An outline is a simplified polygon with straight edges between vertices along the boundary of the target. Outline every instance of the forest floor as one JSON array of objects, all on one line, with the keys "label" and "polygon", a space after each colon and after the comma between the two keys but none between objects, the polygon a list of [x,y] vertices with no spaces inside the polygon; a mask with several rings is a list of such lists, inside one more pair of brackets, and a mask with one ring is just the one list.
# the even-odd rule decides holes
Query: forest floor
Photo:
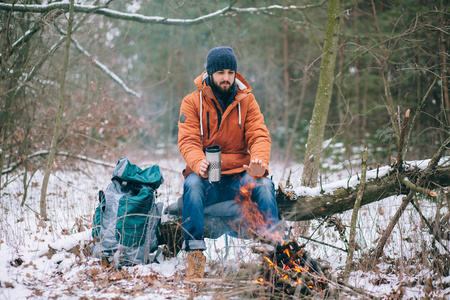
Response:
[{"label": "forest floor", "polygon": [[[47,201],[49,221],[41,220],[38,213],[42,178],[42,172],[36,172],[29,182],[25,204],[20,206],[25,192],[21,173],[17,172],[8,176],[9,184],[1,191],[0,212],[0,299],[218,299],[298,299],[300,295],[281,294],[268,284],[254,283],[252,275],[242,276],[241,265],[260,265],[260,256],[251,252],[254,241],[233,238],[224,236],[215,240],[208,240],[206,278],[200,285],[184,282],[185,255],[182,251],[177,257],[168,258],[158,255],[154,263],[132,267],[124,267],[120,270],[104,265],[97,259],[90,256],[92,216],[98,203],[97,197],[99,189],[105,189],[110,181],[112,168],[82,162],[77,164],[69,170],[54,172],[50,178]],[[371,263],[370,253],[401,202],[401,195],[382,200],[362,207],[358,217],[356,237],[360,249],[355,253],[354,266],[346,286],[333,282],[328,283],[333,292],[332,299],[356,299],[369,298],[392,299],[450,299],[450,255],[434,239],[414,209],[409,206],[395,228],[386,246],[383,258],[376,264]],[[293,233],[299,243],[304,244],[310,256],[329,267],[329,273],[337,278],[344,271],[347,254],[345,241],[334,228],[329,226],[320,219],[308,222],[292,223]],[[158,199],[166,206],[177,200],[181,194],[183,179],[180,172],[185,163],[177,157],[149,162],[132,162],[142,167],[157,163],[161,168],[165,181],[158,190]],[[426,199],[416,199],[423,213],[431,220],[436,214],[436,204]],[[276,185],[285,180],[281,164],[271,163],[271,174]],[[350,222],[351,211],[336,216],[347,229]],[[337,172],[325,178],[328,183],[346,178],[345,174]],[[292,166],[293,178],[300,178],[301,166]],[[314,292],[314,299],[325,298],[325,292]],[[448,213],[448,205],[441,208],[441,215]],[[448,239],[443,246],[450,248]],[[300,238],[300,232],[309,239]]]}]

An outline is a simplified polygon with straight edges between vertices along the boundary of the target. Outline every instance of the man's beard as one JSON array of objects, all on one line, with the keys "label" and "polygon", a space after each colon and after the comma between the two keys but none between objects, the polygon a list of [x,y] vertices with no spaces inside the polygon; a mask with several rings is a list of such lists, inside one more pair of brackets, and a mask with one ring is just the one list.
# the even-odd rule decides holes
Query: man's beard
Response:
[{"label": "man's beard", "polygon": [[[232,91],[234,82],[232,83],[228,81],[222,81],[218,84],[215,82],[213,77],[211,75],[211,85],[215,92],[221,97],[222,97],[228,94]],[[228,83],[228,87],[222,87],[221,84],[226,83],[224,82]]]}]

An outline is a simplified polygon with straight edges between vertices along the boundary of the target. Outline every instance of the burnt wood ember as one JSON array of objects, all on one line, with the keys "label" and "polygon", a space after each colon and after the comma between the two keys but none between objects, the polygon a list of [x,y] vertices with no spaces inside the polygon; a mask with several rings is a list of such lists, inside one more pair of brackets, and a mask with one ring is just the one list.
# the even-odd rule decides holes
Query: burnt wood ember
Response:
[{"label": "burnt wood ember", "polygon": [[260,254],[262,268],[259,279],[253,281],[276,289],[290,295],[298,294],[309,295],[319,293],[325,294],[328,286],[328,280],[325,274],[325,271],[319,263],[311,257],[305,249],[305,245],[300,245],[293,239],[288,242],[279,243],[275,244],[252,232],[252,236],[256,236],[263,243],[259,246],[252,247],[252,252]]}]

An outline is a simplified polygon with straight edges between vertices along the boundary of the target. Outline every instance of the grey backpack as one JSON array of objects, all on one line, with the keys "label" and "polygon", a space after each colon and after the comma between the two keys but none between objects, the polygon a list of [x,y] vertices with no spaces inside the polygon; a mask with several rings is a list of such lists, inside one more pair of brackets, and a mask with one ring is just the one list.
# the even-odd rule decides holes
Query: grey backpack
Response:
[{"label": "grey backpack", "polygon": [[144,170],[129,162],[128,158],[121,158],[113,170],[111,182],[104,191],[99,191],[99,204],[94,213],[92,233],[94,244],[92,250],[94,256],[114,263],[116,267],[123,265],[127,266],[139,264],[146,264],[150,262],[150,254],[158,248],[158,239],[163,203],[156,203],[156,190],[164,182],[159,166],[155,165]]}]

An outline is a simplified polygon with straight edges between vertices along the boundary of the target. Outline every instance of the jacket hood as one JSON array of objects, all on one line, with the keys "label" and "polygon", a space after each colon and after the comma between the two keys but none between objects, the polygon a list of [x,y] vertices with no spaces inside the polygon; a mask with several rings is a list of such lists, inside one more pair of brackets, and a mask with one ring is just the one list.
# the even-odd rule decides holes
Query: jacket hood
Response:
[{"label": "jacket hood", "polygon": [[[245,79],[240,73],[236,72],[236,77],[235,81],[238,87],[238,92],[249,93],[253,90],[252,89],[249,84]],[[206,72],[205,70],[202,74],[197,77],[194,81],[195,85],[200,89],[198,90],[204,90],[206,86],[207,87],[205,83],[204,82],[208,76],[207,70]]]}]

